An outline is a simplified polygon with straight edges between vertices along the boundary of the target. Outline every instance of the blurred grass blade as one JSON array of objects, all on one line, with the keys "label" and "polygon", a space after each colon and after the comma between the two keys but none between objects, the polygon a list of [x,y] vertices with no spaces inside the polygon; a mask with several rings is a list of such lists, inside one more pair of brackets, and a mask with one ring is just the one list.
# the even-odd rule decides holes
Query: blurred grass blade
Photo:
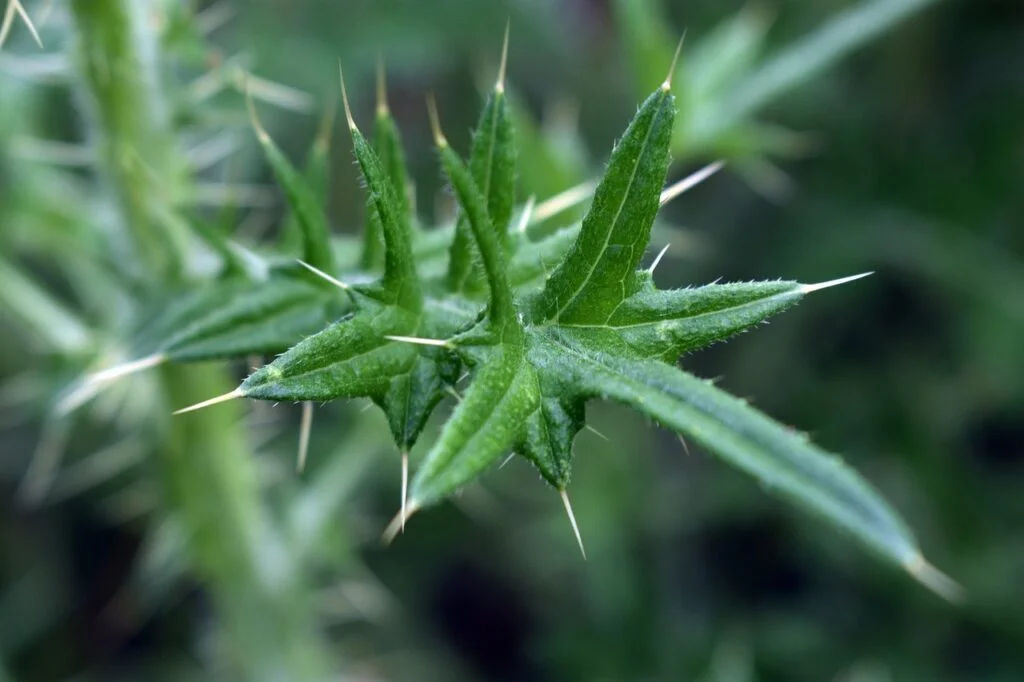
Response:
[{"label": "blurred grass blade", "polygon": [[88,348],[91,343],[91,331],[59,302],[4,259],[0,257],[0,305],[8,310],[32,335],[37,342],[42,342],[48,349],[66,354],[74,354]]},{"label": "blurred grass blade", "polygon": [[786,92],[811,80],[848,54],[935,2],[937,0],[866,0],[837,15],[813,32],[776,55],[742,80],[714,111],[714,120],[707,120],[706,124],[718,131],[729,128],[766,104],[777,99]]},{"label": "blurred grass blade", "polygon": [[616,22],[623,34],[637,86],[644,92],[649,92],[664,80],[663,65],[670,62],[676,40],[671,36],[666,28],[666,22],[662,15],[662,0],[614,0],[612,7],[615,13]]},{"label": "blurred grass blade", "polygon": [[[317,205],[327,211],[330,177],[330,153],[336,106],[333,99],[325,110],[312,145],[307,153],[303,174]],[[282,229],[279,245],[283,251],[307,255],[302,246],[305,242],[304,233],[297,213],[293,209],[289,214]],[[335,261],[336,268],[339,264]]]},{"label": "blurred grass blade", "polygon": [[252,124],[274,174],[285,193],[290,207],[302,231],[304,241],[303,260],[328,273],[335,273],[333,253],[330,247],[330,230],[322,207],[314,190],[307,181],[294,167],[272,140],[257,118],[251,95],[247,99]]}]

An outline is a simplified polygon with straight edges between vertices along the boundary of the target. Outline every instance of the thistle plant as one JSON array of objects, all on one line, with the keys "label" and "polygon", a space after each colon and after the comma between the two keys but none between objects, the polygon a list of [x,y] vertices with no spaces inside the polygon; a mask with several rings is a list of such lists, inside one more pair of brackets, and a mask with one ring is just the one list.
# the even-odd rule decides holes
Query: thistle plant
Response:
[{"label": "thistle plant", "polygon": [[737,398],[675,366],[679,357],[754,327],[819,290],[865,276],[857,275],[818,284],[781,281],[718,283],[683,289],[658,289],[653,278],[660,256],[648,268],[640,268],[659,207],[695,181],[691,177],[665,190],[676,111],[670,76],[644,101],[613,150],[583,221],[537,239],[530,232],[533,202],[516,205],[516,140],[505,90],[505,55],[496,82],[483,108],[466,161],[447,143],[433,102],[428,106],[439,163],[459,205],[454,226],[422,230],[413,215],[400,138],[381,86],[372,143],[359,131],[342,84],[345,117],[368,196],[368,219],[359,258],[332,250],[314,162],[306,173],[295,169],[261,126],[251,100],[250,110],[256,135],[288,199],[293,233],[301,236],[302,256],[297,262],[279,252],[263,256],[256,271],[237,262],[219,284],[175,300],[141,327],[133,369],[160,363],[283,352],[230,392],[178,410],[184,413],[236,398],[311,403],[366,396],[385,412],[396,447],[405,462],[431,414],[447,394],[459,400],[407,486],[404,466],[401,508],[385,535],[392,538],[414,512],[435,505],[478,478],[510,452],[528,459],[563,500],[572,519],[568,496],[574,437],[586,424],[586,405],[595,399],[628,405],[757,479],[764,487],[846,533],[943,596],[957,597],[957,586],[927,563],[904,522],[868,483],[836,457]]}]

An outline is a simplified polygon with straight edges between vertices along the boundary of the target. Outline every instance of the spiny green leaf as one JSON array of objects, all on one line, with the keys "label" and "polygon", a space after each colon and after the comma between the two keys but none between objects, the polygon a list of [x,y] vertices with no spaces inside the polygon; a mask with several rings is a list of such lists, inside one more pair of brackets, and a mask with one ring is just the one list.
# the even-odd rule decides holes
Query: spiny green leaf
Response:
[{"label": "spiny green leaf", "polygon": [[731,464],[757,478],[767,490],[780,495],[846,531],[873,550],[909,570],[932,588],[940,591],[949,587],[924,561],[912,534],[898,515],[865,480],[835,456],[811,444],[804,435],[775,422],[737,398],[666,363],[623,357],[568,344],[565,337],[550,337],[566,351],[564,368],[581,391],[625,403],[696,441]]},{"label": "spiny green leaf", "polygon": [[374,399],[387,416],[394,440],[401,451],[408,452],[415,443],[434,407],[447,394],[447,388],[455,384],[461,364],[451,351],[441,348],[424,347],[417,349],[417,356],[407,372],[394,376],[387,391]]},{"label": "spiny green leaf", "polygon": [[240,386],[242,395],[265,400],[322,401],[344,398],[383,395],[389,388],[392,378],[409,371],[417,355],[417,349],[410,345],[391,342],[385,336],[407,334],[415,329],[416,320],[413,315],[394,306],[387,306],[358,312],[301,341],[273,362],[253,372]]},{"label": "spiny green leaf", "polygon": [[634,273],[648,243],[669,161],[668,151],[675,112],[674,99],[666,85],[654,92],[643,104],[613,152],[606,172],[595,193],[593,203],[584,221],[579,237],[536,301],[533,312],[536,320],[560,323],[603,323],[620,303],[640,286]]},{"label": "spiny green leaf", "polygon": [[657,357],[671,362],[684,353],[711,345],[756,325],[796,304],[804,296],[804,289],[799,283],[788,281],[709,284],[702,287],[671,290],[657,290],[650,284],[623,302],[603,325],[580,326],[579,329],[612,329],[640,357]]},{"label": "spiny green leaf", "polygon": [[524,361],[524,350],[520,344],[498,344],[475,375],[469,389],[446,424],[437,442],[427,455],[411,485],[409,509],[413,510],[438,502],[478,476],[511,447],[520,436],[524,421],[538,408],[539,394],[536,375],[531,366]]},{"label": "spiny green leaf", "polygon": [[[368,396],[384,409],[398,446],[408,452],[443,393],[450,390],[463,363],[473,369],[469,387],[413,481],[411,495],[398,520],[455,492],[511,449],[533,462],[547,482],[564,493],[570,477],[574,437],[585,423],[585,401],[600,397],[622,402],[695,440],[761,482],[898,563],[934,590],[954,597],[955,586],[924,560],[906,526],[867,483],[839,460],[740,401],[672,366],[678,355],[714,343],[753,326],[796,303],[806,294],[853,278],[810,285],[782,281],[724,284],[664,291],[655,288],[651,271],[637,269],[651,235],[666,172],[675,105],[667,83],[645,101],[614,151],[585,220],[533,242],[526,230],[507,231],[512,193],[491,193],[503,169],[488,146],[482,165],[467,166],[445,141],[432,105],[430,114],[441,165],[459,201],[462,224],[416,235],[414,252],[408,213],[395,192],[404,179],[387,171],[346,112],[356,152],[386,244],[383,284],[375,287],[347,286],[357,312],[298,343],[271,364],[253,373],[237,390],[186,409],[193,409],[241,396],[273,400],[321,400]],[[461,236],[474,240],[489,290],[488,307],[472,286],[456,291],[441,281],[446,241]],[[204,317],[202,339],[224,344],[217,332],[232,320],[230,309],[193,305]],[[187,329],[173,308],[155,329]],[[501,134],[487,134],[487,120],[500,125],[492,110],[481,125],[481,139],[501,142]],[[447,252],[454,259],[462,247]]]},{"label": "spiny green leaf", "polygon": [[464,163],[450,147],[440,130],[436,114],[432,107],[436,144],[443,168],[457,195],[462,211],[466,214],[481,254],[490,292],[490,316],[493,323],[502,330],[513,328],[519,329],[506,269],[506,261],[500,240],[494,229],[489,216],[484,198]]},{"label": "spiny green leaf", "polygon": [[[402,146],[400,133],[388,107],[385,89],[383,64],[378,64],[377,107],[373,135],[374,148],[377,154],[384,172],[391,181],[397,203],[397,211],[408,220],[411,216],[408,194],[409,181],[407,176],[405,156]],[[379,213],[375,210],[371,198],[366,215],[366,223],[361,262],[365,270],[376,270],[384,265],[384,239]]]},{"label": "spiny green leaf", "polygon": [[[316,136],[307,154],[304,170],[304,177],[319,205],[326,208],[330,178],[330,145],[334,122],[335,106],[333,102],[325,111]],[[295,212],[291,210],[286,219],[278,243],[278,248],[287,253],[304,253],[301,246],[305,241],[302,228]],[[332,247],[335,267],[342,268]]]},{"label": "spiny green leaf", "polygon": [[472,315],[431,305],[420,317],[394,305],[386,306],[363,302],[361,311],[302,341],[269,365],[253,373],[240,387],[241,394],[253,398],[271,400],[328,400],[342,398],[369,397],[385,412],[397,446],[405,453],[413,447],[431,412],[457,378],[460,364],[451,349],[396,342],[386,337],[424,334],[431,338],[446,338],[471,322]]},{"label": "spiny green leaf", "polygon": [[210,285],[193,293],[158,306],[155,314],[146,319],[134,344],[135,352],[139,357],[158,354],[170,360],[185,362],[280,352],[320,329],[343,310],[347,303],[336,290],[327,290],[295,279],[278,276],[263,282],[232,280]]},{"label": "spiny green leaf", "polygon": [[[508,241],[508,230],[514,204],[515,190],[515,149],[511,116],[505,91],[504,77],[508,43],[507,34],[497,83],[488,98],[473,134],[469,162],[472,177],[484,198],[492,229],[498,234],[500,244],[505,247]],[[460,292],[471,288],[476,261],[473,257],[474,240],[467,216],[463,213],[459,218],[451,248],[449,263],[448,284],[451,291]]]},{"label": "spiny green leaf", "polygon": [[358,129],[352,116],[342,81],[343,102],[356,158],[362,172],[373,205],[380,221],[385,244],[385,263],[381,291],[388,301],[393,301],[410,311],[421,310],[423,298],[411,247],[411,230],[408,213],[404,212],[391,179],[385,172],[377,155]]},{"label": "spiny green leaf", "polygon": [[[572,446],[574,437],[585,425],[585,403],[581,400],[545,396],[541,398],[539,409],[529,416],[526,422],[526,434],[521,444],[515,449],[534,464],[547,482],[558,490],[566,490],[571,474]],[[557,389],[550,392],[557,394]]]},{"label": "spiny green leaf", "polygon": [[248,101],[250,116],[258,138],[278,182],[284,191],[290,208],[303,234],[303,259],[310,264],[327,273],[332,274],[336,273],[333,255],[330,245],[330,229],[316,192],[307,180],[297,171],[259,123],[252,100],[250,95]]}]

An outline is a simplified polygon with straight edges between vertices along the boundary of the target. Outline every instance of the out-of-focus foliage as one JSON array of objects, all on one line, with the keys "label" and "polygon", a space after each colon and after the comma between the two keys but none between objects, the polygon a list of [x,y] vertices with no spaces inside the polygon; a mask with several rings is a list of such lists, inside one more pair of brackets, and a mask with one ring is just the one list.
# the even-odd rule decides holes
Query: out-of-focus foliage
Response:
[{"label": "out-of-focus foliage", "polygon": [[[520,196],[546,198],[591,177],[640,96],[656,83],[684,29],[675,178],[697,162],[725,156],[730,170],[665,210],[673,246],[658,272],[660,285],[781,276],[810,282],[872,269],[876,276],[830,294],[830,306],[801,306],[767,327],[682,362],[786,422],[814,428],[815,441],[843,452],[909,519],[935,560],[966,585],[969,603],[953,609],[865,558],[827,529],[790,512],[746,480],[622,410],[603,406],[591,417],[608,441],[586,431],[577,438],[573,501],[589,555],[583,563],[556,500],[518,460],[416,523],[387,550],[376,539],[398,500],[398,468],[384,420],[338,405],[319,410],[307,473],[292,474],[297,412],[285,406],[254,410],[245,422],[267,505],[312,585],[323,634],[352,671],[370,679],[675,680],[1018,680],[1024,672],[1024,619],[1018,606],[1024,565],[1024,254],[1024,154],[1024,7],[1004,0],[771,2],[404,2],[204,2],[198,27],[186,17],[163,34],[178,65],[164,76],[188,84],[171,99],[186,158],[200,171],[196,202],[238,204],[223,210],[201,209],[211,225],[249,236],[279,228],[282,211],[238,97],[243,68],[267,80],[264,94],[287,107],[261,110],[263,122],[293,160],[305,156],[335,89],[337,58],[343,59],[357,118],[369,121],[377,53],[388,61],[392,111],[405,133],[420,214],[450,218],[453,200],[441,192],[422,103],[427,90],[438,94],[452,146],[464,150],[505,21],[513,27],[509,70],[521,139]],[[44,39],[41,51],[17,20],[0,54],[0,461],[0,679],[193,679],[229,658],[206,590],[198,588],[180,526],[163,517],[147,418],[164,405],[145,374],[105,392],[67,426],[45,416],[73,380],[108,342],[91,331],[110,328],[129,303],[112,275],[121,255],[106,252],[107,209],[87,181],[79,111],[61,55],[70,29],[63,3],[25,2]],[[357,230],[364,210],[346,140],[331,144],[330,217],[339,230]]]}]

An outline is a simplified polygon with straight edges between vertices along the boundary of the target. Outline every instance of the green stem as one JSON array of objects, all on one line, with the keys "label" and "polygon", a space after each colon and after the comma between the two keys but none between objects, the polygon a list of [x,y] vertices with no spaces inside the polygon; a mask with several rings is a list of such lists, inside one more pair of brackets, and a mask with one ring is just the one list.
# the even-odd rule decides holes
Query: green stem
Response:
[{"label": "green stem", "polygon": [[[190,557],[197,573],[207,583],[228,635],[234,665],[245,680],[303,680],[324,678],[328,660],[318,639],[313,614],[293,562],[262,503],[257,476],[241,429],[240,405],[225,405],[182,416],[163,418],[160,468],[170,512],[180,518],[188,532]],[[181,236],[167,232],[168,216],[178,189],[188,180],[176,152],[158,81],[156,65],[159,44],[155,16],[142,13],[150,4],[129,0],[72,0],[71,8],[78,34],[82,77],[93,114],[92,129],[101,146],[103,169],[121,222],[140,268],[152,286],[166,288],[173,284],[187,258]],[[165,368],[161,374],[167,407],[182,407],[230,390],[236,385],[225,366],[176,365]]]},{"label": "green stem", "polygon": [[[230,634],[235,665],[251,680],[306,680],[323,678],[326,657],[322,653],[307,601],[279,532],[272,527],[258,496],[258,482],[240,429],[242,405],[230,403],[172,418],[161,463],[170,500],[190,534],[190,549],[197,567],[212,589],[213,598]],[[224,393],[235,386],[221,366],[184,365],[167,367],[162,374],[168,403],[175,406],[192,404],[197,398]]]},{"label": "green stem", "polygon": [[119,0],[72,0],[71,7],[79,39],[78,52],[80,72],[85,84],[84,94],[96,124],[91,127],[106,182],[118,209],[121,229],[131,242],[127,255],[136,258],[136,269],[159,281],[167,279],[179,273],[183,252],[181,236],[159,229],[153,219],[159,207],[170,205],[185,179],[183,167],[174,153],[173,138],[168,124],[169,116],[159,87],[156,60],[158,44],[154,15],[142,13],[152,4]]}]

